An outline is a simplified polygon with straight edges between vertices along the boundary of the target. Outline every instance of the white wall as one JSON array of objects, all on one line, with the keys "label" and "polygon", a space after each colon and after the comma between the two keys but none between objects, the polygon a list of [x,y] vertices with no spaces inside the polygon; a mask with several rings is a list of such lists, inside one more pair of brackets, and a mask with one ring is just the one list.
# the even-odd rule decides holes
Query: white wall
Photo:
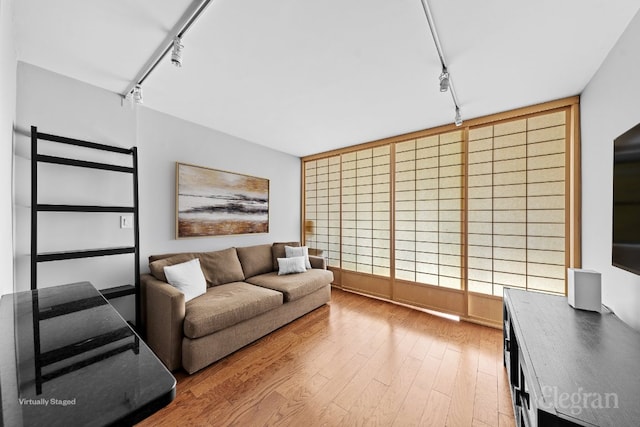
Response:
[{"label": "white wall", "polygon": [[13,292],[13,255],[12,190],[12,173],[13,127],[15,119],[16,97],[16,56],[13,32],[13,0],[0,0],[0,175],[0,295]]},{"label": "white wall", "polygon": [[[14,216],[16,234],[15,247],[15,291],[24,291],[30,288],[30,241],[31,167],[30,126],[37,126],[40,132],[48,133],[124,147],[134,146],[136,142],[136,110],[123,106],[118,95],[19,61],[17,75],[16,124],[14,154]],[[64,166],[40,164],[38,184],[40,203],[97,204],[130,205],[131,192],[122,195],[121,190],[130,188],[130,176],[108,172],[99,172]],[[40,213],[39,218],[38,252],[132,245],[133,240],[131,230],[120,230],[118,214]],[[91,281],[98,289],[132,283],[134,267],[132,254],[114,257],[42,263],[38,267],[38,286],[43,287],[82,281]],[[62,151],[50,152],[48,148],[61,145],[43,142],[41,151],[53,154],[79,156],[88,160],[105,161],[101,153],[64,146]],[[133,319],[133,298],[127,297],[114,302],[118,309],[120,304],[130,307],[121,309],[127,319]],[[117,162],[113,155],[106,162]]]},{"label": "white wall", "polygon": [[582,172],[582,264],[584,268],[594,269],[602,273],[603,303],[609,306],[623,320],[640,331],[640,277],[611,265],[612,218],[613,139],[640,122],[640,55],[640,12],[635,17],[581,96]]},{"label": "white wall", "polygon": [[[300,239],[300,162],[299,158],[269,149],[223,133],[146,108],[140,108],[138,115],[138,140],[140,177],[141,253],[144,269],[148,271],[146,259],[149,255],[154,254],[195,250],[202,251],[221,249],[231,247]],[[269,233],[186,239],[175,240],[175,162],[186,163],[270,179],[269,222]]]},{"label": "white wall", "polygon": [[[14,197],[16,242],[15,248],[16,290],[29,289],[30,217],[30,126],[35,125],[39,131],[129,148],[138,146],[139,164],[141,271],[148,271],[148,255],[169,252],[212,250],[277,241],[299,239],[300,221],[300,159],[140,106],[123,103],[119,95],[19,61],[18,65],[15,146],[15,193]],[[270,232],[266,234],[175,240],[175,161],[231,171],[270,179]],[[121,174],[42,164],[39,168],[39,203],[65,203],[131,205],[130,175]],[[129,245],[133,240],[131,231],[119,228],[119,214],[62,214],[40,213],[39,218],[39,252],[48,251]],[[130,283],[133,271],[130,254],[120,256],[59,262],[41,263],[38,267],[39,287],[88,280],[101,288]],[[104,153],[73,148],[62,153],[96,161],[105,161]],[[133,320],[132,297],[112,301],[127,319]],[[116,155],[107,157],[107,162],[121,162]]]}]

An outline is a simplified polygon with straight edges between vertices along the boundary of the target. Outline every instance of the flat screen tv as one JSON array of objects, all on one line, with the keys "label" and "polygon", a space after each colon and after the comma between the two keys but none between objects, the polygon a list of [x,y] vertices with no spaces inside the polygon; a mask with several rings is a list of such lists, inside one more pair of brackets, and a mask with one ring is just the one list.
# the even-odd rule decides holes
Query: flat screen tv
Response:
[{"label": "flat screen tv", "polygon": [[613,224],[612,259],[613,265],[640,275],[640,123],[618,137],[614,141],[613,190]]}]

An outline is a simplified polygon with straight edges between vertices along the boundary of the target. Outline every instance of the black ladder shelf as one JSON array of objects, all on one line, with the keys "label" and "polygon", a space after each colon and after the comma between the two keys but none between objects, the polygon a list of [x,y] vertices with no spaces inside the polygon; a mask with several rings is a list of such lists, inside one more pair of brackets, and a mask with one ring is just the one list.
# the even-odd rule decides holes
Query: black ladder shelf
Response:
[{"label": "black ladder shelf", "polygon": [[[31,132],[31,274],[31,290],[38,289],[37,263],[126,254],[134,254],[134,276],[133,284],[127,284],[99,290],[105,298],[111,299],[129,295],[135,295],[135,316],[136,328],[141,326],[140,308],[139,229],[137,148],[133,147],[129,149],[38,132],[37,127],[31,126]],[[134,246],[105,248],[85,250],[73,250],[49,253],[38,253],[38,212],[120,213],[133,213]],[[38,204],[38,163],[46,163],[132,174],[133,196],[133,206],[111,206],[56,204]],[[126,155],[130,155],[132,159],[132,167],[40,154],[38,150],[38,141],[48,141]]]}]

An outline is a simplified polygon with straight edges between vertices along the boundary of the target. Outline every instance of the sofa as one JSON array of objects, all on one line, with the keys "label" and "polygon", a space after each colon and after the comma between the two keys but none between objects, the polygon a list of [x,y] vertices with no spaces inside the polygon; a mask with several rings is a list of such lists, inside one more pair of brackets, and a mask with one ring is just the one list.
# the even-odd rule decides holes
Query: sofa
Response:
[{"label": "sofa", "polygon": [[[232,248],[217,251],[154,255],[149,257],[150,273],[141,275],[141,310],[147,343],[171,372],[181,367],[190,374],[205,367],[330,301],[330,285],[333,280],[333,273],[327,269],[324,258],[310,255],[308,259],[311,268],[295,274],[279,274],[279,259],[286,258],[285,246],[300,246],[297,242],[278,243]],[[164,267],[184,263],[197,258],[206,282],[206,292],[186,302],[182,292],[167,282]]]}]

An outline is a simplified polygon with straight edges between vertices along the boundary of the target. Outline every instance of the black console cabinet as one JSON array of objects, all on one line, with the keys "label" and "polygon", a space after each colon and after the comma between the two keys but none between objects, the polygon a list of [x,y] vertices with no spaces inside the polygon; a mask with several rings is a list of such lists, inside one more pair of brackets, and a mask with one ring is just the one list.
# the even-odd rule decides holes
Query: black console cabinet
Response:
[{"label": "black console cabinet", "polygon": [[613,314],[603,309],[602,313],[577,310],[568,305],[566,297],[543,294],[512,289],[504,289],[504,362],[508,375],[517,426],[640,426],[640,334],[621,321]]}]

